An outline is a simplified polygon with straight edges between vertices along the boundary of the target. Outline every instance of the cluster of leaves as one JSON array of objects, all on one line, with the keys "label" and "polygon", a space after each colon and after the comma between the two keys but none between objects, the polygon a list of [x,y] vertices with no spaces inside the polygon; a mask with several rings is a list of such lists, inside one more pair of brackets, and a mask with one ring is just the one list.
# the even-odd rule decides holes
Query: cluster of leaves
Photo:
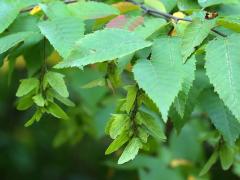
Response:
[{"label": "cluster of leaves", "polygon": [[65,120],[69,119],[68,115],[53,101],[57,100],[66,105],[72,107],[74,106],[74,103],[68,99],[69,94],[63,78],[65,76],[56,72],[49,71],[45,73],[43,79],[40,80],[36,78],[30,78],[22,80],[20,85],[16,94],[17,97],[21,97],[17,104],[17,110],[26,110],[35,104],[36,108],[36,111],[33,116],[24,126],[28,126],[32,125],[35,121],[39,121],[44,113],[48,113],[52,115],[57,118],[65,119]]},{"label": "cluster of leaves", "polygon": [[[37,109],[31,120],[27,122],[27,126],[40,119],[45,112],[62,119],[68,119],[67,115],[53,100],[57,100],[68,106],[75,105],[68,99],[69,95],[62,74],[46,70],[46,62],[52,51],[56,51],[59,55],[60,62],[54,63],[56,69],[93,67],[102,70],[101,65],[107,66],[105,77],[90,83],[84,87],[92,87],[106,84],[113,90],[126,87],[127,91],[126,98],[119,101],[119,106],[107,124],[106,132],[114,140],[107,150],[106,154],[112,153],[127,144],[118,162],[122,164],[134,158],[140,149],[148,149],[149,135],[158,140],[166,139],[163,128],[150,113],[155,112],[161,117],[164,123],[172,122],[178,132],[193,115],[203,116],[210,120],[217,130],[217,140],[212,143],[214,152],[200,174],[205,174],[220,156],[223,169],[229,169],[239,152],[240,116],[240,84],[239,80],[240,72],[240,32],[240,0],[199,0],[189,1],[185,0],[171,1],[145,0],[143,4],[138,2],[119,2],[112,5],[104,3],[88,1],[56,1],[40,2],[40,0],[24,1],[2,0],[0,4],[1,11],[0,18],[4,23],[0,25],[0,62],[7,58],[12,69],[16,58],[22,54],[26,61],[30,78],[22,80],[16,95],[21,98],[18,104],[18,110],[26,110],[35,103]],[[125,86],[126,82],[120,82],[122,75],[127,75],[131,85]],[[32,56],[31,51],[39,53],[40,59],[36,63]],[[40,3],[28,12],[27,5]],[[44,54],[37,52],[43,48]],[[40,77],[35,78],[36,74]]]},{"label": "cluster of leaves", "polygon": [[121,99],[117,108],[117,114],[113,114],[106,126],[106,132],[114,141],[110,145],[106,151],[106,154],[109,154],[117,150],[126,143],[128,142],[128,144],[125,148],[121,156],[118,161],[119,164],[122,164],[130,160],[134,159],[138,152],[140,148],[148,149],[147,145],[149,135],[159,140],[165,140],[166,138],[160,123],[155,120],[153,116],[145,112],[137,109],[144,103],[149,102],[149,99],[143,95],[139,89],[135,86],[127,86],[127,96],[125,99]]}]

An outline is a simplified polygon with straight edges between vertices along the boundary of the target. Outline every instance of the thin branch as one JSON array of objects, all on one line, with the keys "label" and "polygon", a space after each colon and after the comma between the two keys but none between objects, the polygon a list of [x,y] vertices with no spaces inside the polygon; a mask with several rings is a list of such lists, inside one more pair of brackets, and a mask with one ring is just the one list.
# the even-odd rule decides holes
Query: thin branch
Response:
[{"label": "thin branch", "polygon": [[[167,19],[167,20],[171,19],[175,21],[175,22],[182,21],[192,22],[193,20],[189,18],[181,18],[174,16],[171,14],[167,13],[157,10],[156,10],[152,8],[150,8],[144,5],[133,0],[125,0],[132,3],[138,6],[145,11],[143,12],[146,13],[147,13],[151,15]],[[226,37],[226,35],[220,32],[215,29],[211,29],[212,31],[213,32],[221,36]]]}]

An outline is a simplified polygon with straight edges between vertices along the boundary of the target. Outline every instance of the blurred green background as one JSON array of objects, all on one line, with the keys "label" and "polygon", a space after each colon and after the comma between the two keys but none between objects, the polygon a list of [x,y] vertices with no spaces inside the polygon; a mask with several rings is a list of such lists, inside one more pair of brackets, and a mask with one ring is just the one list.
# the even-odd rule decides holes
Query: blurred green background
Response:
[{"label": "blurred green background", "polygon": [[231,170],[224,172],[221,168],[219,163],[212,168],[210,175],[203,177],[198,176],[199,172],[212,152],[212,147],[204,142],[207,138],[214,135],[209,135],[209,130],[211,126],[207,120],[203,118],[193,118],[183,129],[178,136],[172,128],[170,123],[166,128],[169,138],[167,142],[163,143],[152,141],[152,146],[149,152],[143,152],[134,160],[124,165],[117,165],[118,151],[115,155],[105,156],[104,152],[111,140],[104,136],[104,126],[110,115],[115,109],[116,99],[120,98],[122,93],[113,94],[111,91],[104,87],[89,89],[81,89],[82,85],[101,76],[101,73],[96,71],[92,68],[84,71],[78,70],[72,70],[66,73],[66,80],[71,95],[71,99],[76,103],[76,107],[64,110],[71,116],[71,120],[67,121],[63,121],[55,119],[50,116],[46,116],[39,122],[28,128],[24,128],[24,124],[34,111],[18,112],[15,107],[16,99],[15,95],[20,79],[26,76],[25,70],[21,68],[21,64],[17,63],[18,68],[14,71],[10,83],[6,67],[1,68],[0,73],[0,179],[22,179],[26,180],[37,179],[56,179],[79,180],[110,179],[119,180],[123,179],[160,180],[203,180],[207,179],[226,180],[224,179],[232,180],[239,179],[240,171],[239,163],[234,166]]}]

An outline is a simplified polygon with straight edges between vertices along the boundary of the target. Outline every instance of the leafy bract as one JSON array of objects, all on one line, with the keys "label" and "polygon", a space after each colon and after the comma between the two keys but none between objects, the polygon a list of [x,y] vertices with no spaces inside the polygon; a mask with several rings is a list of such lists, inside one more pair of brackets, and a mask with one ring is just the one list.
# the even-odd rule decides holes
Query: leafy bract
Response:
[{"label": "leafy bract", "polygon": [[143,124],[152,136],[159,140],[165,140],[166,138],[165,133],[164,135],[164,131],[160,124],[160,122],[157,122],[155,118],[148,114],[144,112],[140,112],[142,113],[138,114],[139,121]]},{"label": "leafy bract", "polygon": [[138,153],[139,149],[142,148],[142,144],[141,140],[137,138],[132,138],[134,139],[131,139],[126,147],[123,152],[118,161],[118,164],[122,164],[131,160],[133,160]]},{"label": "leafy bract", "polygon": [[184,67],[180,50],[181,44],[181,39],[174,37],[162,37],[154,42],[152,51],[152,55],[151,60],[139,60],[133,69],[135,79],[139,85],[139,87],[143,89],[158,107],[162,115],[164,121],[167,122],[168,112],[170,107],[181,88],[181,86],[183,79],[183,67]]},{"label": "leafy bract", "polygon": [[219,155],[221,163],[221,165],[224,170],[228,170],[231,166],[233,164],[235,155],[234,148],[225,144],[223,144],[220,148]]},{"label": "leafy bract", "polygon": [[206,164],[204,166],[200,172],[200,176],[205,175],[216,162],[218,158],[219,154],[220,153],[216,150],[215,150],[208,160]]},{"label": "leafy bract", "polygon": [[240,74],[240,50],[239,52],[240,46],[240,35],[234,34],[224,38],[218,38],[212,41],[207,45],[206,52],[206,71],[211,83],[213,84],[215,89],[225,104],[231,111],[240,122],[240,78],[239,80]]},{"label": "leafy bract", "polygon": [[63,109],[56,104],[54,103],[49,103],[48,107],[47,108],[47,112],[51,114],[57,118],[63,119],[65,120],[69,119],[68,115],[62,110]]},{"label": "leafy bract", "polygon": [[70,54],[76,41],[82,38],[84,34],[84,25],[82,20],[78,18],[72,17],[65,17],[63,18],[59,17],[52,20],[45,21],[40,23],[39,26],[40,29],[42,34],[47,37],[47,38],[50,42],[56,49],[62,57],[68,57]]},{"label": "leafy bract", "polygon": [[69,95],[67,88],[65,84],[65,82],[63,78],[64,78],[64,75],[60,74],[61,73],[53,72],[49,71],[49,73],[48,71],[44,78],[44,81],[47,81],[52,88],[60,95],[63,97],[68,97]]},{"label": "leafy bract", "polygon": [[77,46],[70,56],[65,61],[61,63],[56,66],[57,68],[76,67],[82,67],[86,65],[105,61],[112,60],[123,57],[136,51],[150,46],[152,43],[145,41],[132,32],[120,29],[103,29],[105,30],[95,32],[87,35],[83,38],[77,42]]},{"label": "leafy bract", "polygon": [[124,132],[116,138],[109,146],[106,151],[105,154],[110,154],[115,151],[117,150],[129,140],[129,136],[128,136],[127,132]]},{"label": "leafy bract", "polygon": [[189,24],[185,30],[183,37],[182,46],[182,53],[184,61],[195,51],[195,47],[199,46],[208,35],[215,24],[215,20],[204,20],[196,19],[190,24]]},{"label": "leafy bract", "polygon": [[30,79],[26,79],[22,80],[20,85],[17,91],[16,95],[17,97],[21,97],[29,93],[33,90],[38,88],[39,86],[39,80],[35,78],[28,78]]}]

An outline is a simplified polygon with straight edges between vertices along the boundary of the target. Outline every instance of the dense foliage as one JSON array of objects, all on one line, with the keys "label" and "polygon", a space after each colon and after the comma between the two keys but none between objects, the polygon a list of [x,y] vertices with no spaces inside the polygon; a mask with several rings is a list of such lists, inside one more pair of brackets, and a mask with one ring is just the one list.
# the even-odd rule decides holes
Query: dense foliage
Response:
[{"label": "dense foliage", "polygon": [[[240,176],[240,15],[240,0],[162,0],[128,1],[124,2],[112,1],[98,2],[77,0],[0,0],[0,56],[1,74],[0,107],[4,109],[0,114],[1,119],[7,117],[6,103],[8,96],[13,98],[9,87],[14,87],[18,81],[15,100],[16,110],[23,111],[20,119],[26,118],[25,127],[39,129],[42,122],[52,124],[49,119],[60,119],[54,122],[58,128],[54,131],[53,146],[59,147],[65,144],[76,144],[81,140],[86,144],[85,135],[98,141],[104,136],[103,130],[113,141],[106,147],[106,141],[102,142],[106,149],[105,154],[116,154],[111,161],[109,155],[104,162],[105,166],[118,169],[138,169],[140,179],[210,179],[208,172],[219,160],[222,170],[232,170],[236,176]],[[86,156],[92,156],[93,151],[89,151]],[[18,126],[24,125],[22,120]]]}]

